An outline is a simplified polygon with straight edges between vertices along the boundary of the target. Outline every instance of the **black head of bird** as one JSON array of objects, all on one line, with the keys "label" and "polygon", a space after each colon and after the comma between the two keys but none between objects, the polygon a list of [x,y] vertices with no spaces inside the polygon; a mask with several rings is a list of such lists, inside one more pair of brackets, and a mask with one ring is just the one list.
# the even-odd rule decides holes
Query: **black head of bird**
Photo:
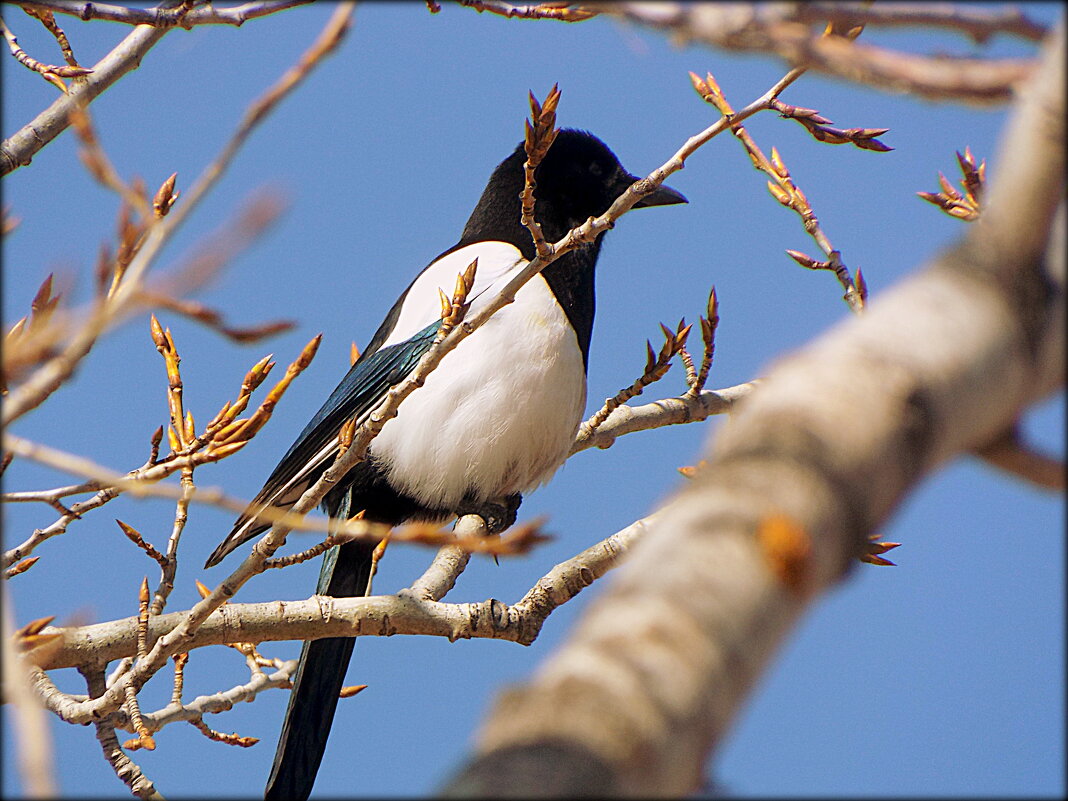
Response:
[{"label": "black head of bird", "polygon": [[[588,132],[575,129],[561,129],[535,172],[535,217],[548,241],[557,241],[573,228],[604,213],[628,187],[639,179],[624,168],[615,154],[603,141]],[[534,248],[530,234],[521,224],[519,195],[524,188],[525,178],[523,166],[528,157],[521,142],[509,157],[502,161],[495,170],[465,230],[461,242],[466,243],[507,235],[505,240],[517,245],[528,259],[533,258]],[[686,203],[685,196],[670,187],[661,186],[635,204],[634,208]]]}]

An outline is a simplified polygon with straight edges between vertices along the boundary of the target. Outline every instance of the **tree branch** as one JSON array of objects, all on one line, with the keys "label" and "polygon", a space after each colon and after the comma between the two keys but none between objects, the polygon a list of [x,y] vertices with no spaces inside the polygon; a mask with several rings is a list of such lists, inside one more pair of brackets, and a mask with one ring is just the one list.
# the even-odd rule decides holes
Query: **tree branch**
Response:
[{"label": "tree branch", "polygon": [[877,27],[903,27],[940,28],[965,34],[980,45],[996,34],[1005,34],[1036,42],[1041,41],[1048,31],[1045,27],[1027,18],[1017,7],[995,7],[971,8],[945,3],[904,3],[882,2],[875,4],[860,2],[807,2],[795,4],[791,9],[797,20],[815,23],[835,22],[852,25],[861,24]]},{"label": "tree branch", "polygon": [[[933,100],[954,100],[979,105],[1003,104],[1012,100],[1014,88],[1030,76],[1036,64],[1033,60],[963,58],[916,55],[851,41],[839,36],[823,37],[806,23],[815,13],[795,11],[806,4],[740,4],[619,2],[601,8],[602,12],[671,33],[677,39],[729,50],[776,54],[793,67],[803,67],[888,91],[907,92]],[[858,12],[856,24],[866,20]],[[847,16],[841,9],[833,18]]]},{"label": "tree branch", "polygon": [[300,5],[308,4],[312,0],[276,0],[272,2],[248,2],[237,6],[218,8],[209,3],[178,14],[178,9],[165,9],[161,6],[154,9],[133,8],[106,3],[88,2],[71,2],[67,0],[51,0],[47,2],[39,1],[19,1],[22,8],[43,10],[75,16],[84,21],[103,20],[134,25],[143,25],[166,28],[178,25],[187,30],[197,25],[214,24],[224,24],[239,27],[246,21],[272,14]]},{"label": "tree branch", "polygon": [[[88,104],[125,74],[137,68],[146,54],[171,29],[148,26],[139,26],[129,34],[106,56],[92,68],[92,74],[73,83],[68,92],[55,100],[52,105],[0,145],[0,175],[5,175],[22,166],[28,165],[35,154],[69,126],[71,113],[79,106]],[[166,9],[180,5],[180,0],[164,0],[157,9]]]},{"label": "tree branch", "polygon": [[1003,133],[989,208],[961,245],[881,297],[864,315],[848,320],[774,367],[761,390],[740,407],[709,449],[708,462],[662,510],[607,591],[592,604],[563,647],[526,684],[504,694],[480,733],[475,756],[445,790],[451,795],[524,795],[550,786],[563,797],[589,787],[589,775],[597,775],[602,794],[685,795],[699,788],[708,754],[723,739],[751,688],[810,602],[838,581],[889,515],[924,476],[954,457],[992,439],[1033,403],[1064,384],[1066,277],[1047,272],[1050,228],[1064,192],[1065,57],[1063,22],[1047,42],[1040,66]]},{"label": "tree branch", "polygon": [[586,427],[581,427],[571,450],[573,454],[592,447],[604,449],[610,447],[618,437],[630,433],[671,425],[702,421],[709,416],[731,412],[738,402],[747,397],[756,388],[758,380],[716,391],[704,390],[696,395],[686,394],[676,397],[663,399],[639,406],[618,406],[591,434]]},{"label": "tree branch", "polygon": [[[396,595],[349,598],[314,596],[306,600],[241,604],[229,603],[207,616],[182,646],[187,650],[218,644],[315,639],[342,636],[391,636],[397,633],[442,636],[450,639],[491,638],[529,644],[534,641],[548,615],[618,563],[620,557],[654,520],[647,517],[554,567],[513,607],[496,600],[466,603],[442,603],[427,596],[445,594],[437,583],[433,592],[419,589],[431,585],[430,572]],[[39,658],[39,666],[46,670],[105,662],[133,655],[137,650],[137,616],[102,623],[68,628],[46,627],[42,635],[62,634],[62,642]],[[150,649],[162,638],[172,634],[191,612],[183,611],[149,617],[146,643]],[[80,723],[87,719],[86,710],[68,703],[53,702],[50,707],[68,722]],[[445,548],[440,560],[452,560],[457,552]]]}]

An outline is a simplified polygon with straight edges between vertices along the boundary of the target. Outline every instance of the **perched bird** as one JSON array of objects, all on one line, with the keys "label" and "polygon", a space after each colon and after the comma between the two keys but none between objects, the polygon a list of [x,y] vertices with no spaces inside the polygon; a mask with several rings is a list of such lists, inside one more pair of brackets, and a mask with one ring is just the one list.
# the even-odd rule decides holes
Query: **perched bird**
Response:
[{"label": "perched bird", "polygon": [[[363,510],[366,519],[394,525],[413,520],[442,521],[467,513],[481,514],[492,534],[514,523],[522,494],[547,481],[567,457],[585,408],[587,363],[594,313],[594,273],[603,235],[566,254],[528,281],[505,306],[449,353],[372,441],[368,459],[356,465],[325,498],[322,505],[331,518],[346,519]],[[209,568],[242,543],[270,527],[256,516],[267,506],[286,510],[331,465],[337,453],[339,428],[354,416],[362,421],[390,387],[405,378],[428,349],[440,325],[439,288],[450,293],[458,276],[477,257],[474,285],[468,295],[470,314],[489,301],[536,254],[530,232],[520,222],[525,154],[522,143],[493,172],[457,243],[430,262],[398,299],[360,357],[297,438],[252,503],[206,562]],[[330,638],[305,642],[265,798],[307,798],[318,770],[355,638]],[[603,212],[637,178],[626,171],[606,144],[585,131],[561,129],[536,172],[536,218],[549,242],[558,241],[568,230]],[[373,546],[354,541],[328,550],[316,590],[321,596],[348,597],[367,595]],[[643,207],[687,202],[681,194],[663,185],[634,206]]]}]

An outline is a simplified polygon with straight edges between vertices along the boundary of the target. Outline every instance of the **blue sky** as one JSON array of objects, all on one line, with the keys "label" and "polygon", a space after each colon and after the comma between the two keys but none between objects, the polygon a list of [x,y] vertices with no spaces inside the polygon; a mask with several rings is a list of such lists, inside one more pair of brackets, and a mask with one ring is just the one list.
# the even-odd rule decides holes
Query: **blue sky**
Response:
[{"label": "blue sky", "polygon": [[[346,368],[350,341],[365,344],[399,292],[432,257],[454,243],[491,170],[520,140],[528,88],[542,97],[556,81],[562,89],[559,124],[589,129],[609,143],[629,170],[645,175],[715,118],[690,87],[687,71],[713,72],[736,108],[763,93],[786,69],[773,59],[674,46],[661,34],[603,19],[580,24],[510,21],[448,5],[436,16],[419,4],[362,4],[343,47],[264,123],[158,263],[163,274],[264,185],[283,193],[288,207],[278,224],[196,297],[241,325],[287,317],[298,326],[270,341],[243,347],[173,313],[160,313],[181,351],[187,408],[204,422],[231,396],[249,365],[271,351],[284,367],[317,332],[325,333],[319,354],[252,445],[223,464],[198,470],[198,483],[249,498]],[[924,482],[884,527],[897,568],[861,566],[806,617],[754,694],[729,739],[707,769],[734,795],[1061,795],[1064,791],[1064,501],[963,457]],[[722,136],[700,151],[670,181],[691,203],[630,214],[608,235],[599,266],[598,307],[590,358],[589,411],[636,377],[659,321],[695,320],[713,282],[721,299],[721,318],[710,388],[739,384],[849,314],[833,275],[801,270],[782,251],[817,253],[795,217],[772,200],[738,143]],[[874,299],[961,235],[965,227],[914,196],[936,188],[939,169],[955,179],[954,149],[991,157],[1006,112],[928,103],[807,75],[785,93],[784,101],[818,109],[840,127],[887,127],[888,154],[818,144],[792,123],[764,113],[748,126],[765,151],[776,145],[847,264],[863,269]],[[315,792],[321,796],[432,793],[468,750],[474,728],[501,687],[522,679],[554,648],[599,586],[554,613],[534,646],[399,637],[359,641],[347,681],[371,688],[341,705]],[[142,175],[153,188],[175,170],[182,189],[218,151],[251,101],[304,51],[334,7],[319,4],[244,25],[174,31],[92,107],[100,137],[123,176]],[[474,560],[449,600],[515,599],[555,564],[649,512],[682,481],[675,468],[692,463],[722,421],[625,436],[611,450],[580,453],[522,506],[521,519],[547,514],[555,541],[522,559]],[[4,201],[23,222],[4,242],[3,315],[8,324],[24,314],[42,278],[53,270],[84,301],[99,244],[113,232],[117,202],[81,169],[69,131],[3,182]],[[143,464],[151,432],[166,419],[165,375],[143,318],[102,340],[71,383],[12,430],[122,471]],[[39,548],[40,563],[9,585],[19,622],[50,614],[62,621],[102,621],[134,614],[139,581],[155,567],[122,536],[112,519],[121,517],[161,547],[171,526],[173,505],[121,498]],[[267,776],[287,697],[276,691],[208,721],[215,729],[263,739],[248,751],[210,742],[189,725],[168,726],[137,760],[165,795],[257,796]],[[53,723],[59,788],[71,796],[125,795],[89,729]],[[197,599],[193,581],[219,582],[227,567],[202,572],[199,565],[230,528],[231,515],[197,505],[183,539],[183,561],[169,609],[185,609]],[[6,137],[54,99],[55,89],[6,59],[3,72],[3,132]],[[243,657],[228,648],[196,650],[187,669],[186,699],[246,681]],[[256,578],[241,591],[239,601],[308,598],[318,567],[313,563]],[[127,32],[121,25],[61,20],[83,65],[95,63]],[[1064,456],[1064,394],[1029,413],[1024,428],[1035,445]],[[415,547],[393,547],[376,580],[379,591],[400,589],[420,573],[432,553]],[[7,547],[55,518],[44,505],[16,505],[2,510]],[[959,37],[870,32],[870,40],[909,49],[978,50]],[[70,484],[66,476],[18,460],[4,477],[7,491]],[[55,43],[11,7],[5,17],[30,54],[57,62]],[[5,796],[19,793],[10,735],[3,746]],[[162,673],[143,694],[148,709],[166,704],[170,682]],[[648,399],[684,390],[677,365]],[[1021,55],[1031,48],[999,37],[990,52]],[[1027,14],[1051,22],[1059,4],[1027,4]],[[295,656],[298,643],[265,644],[269,656]],[[60,671],[60,687],[83,693],[77,673]]]}]

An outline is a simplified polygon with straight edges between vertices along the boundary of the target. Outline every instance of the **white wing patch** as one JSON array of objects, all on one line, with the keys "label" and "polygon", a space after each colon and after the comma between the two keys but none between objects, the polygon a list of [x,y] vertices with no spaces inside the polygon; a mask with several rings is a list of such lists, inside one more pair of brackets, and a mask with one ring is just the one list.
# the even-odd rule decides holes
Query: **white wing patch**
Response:
[{"label": "white wing patch", "polygon": [[403,343],[441,317],[439,289],[451,297],[458,275],[462,274],[471,262],[478,259],[474,286],[469,294],[469,302],[485,294],[484,300],[494,296],[488,290],[502,278],[506,281],[519,269],[526,264],[526,260],[514,245],[498,241],[487,241],[466,246],[447,255],[428,266],[412,285],[407,293],[395,326],[381,348]]}]

